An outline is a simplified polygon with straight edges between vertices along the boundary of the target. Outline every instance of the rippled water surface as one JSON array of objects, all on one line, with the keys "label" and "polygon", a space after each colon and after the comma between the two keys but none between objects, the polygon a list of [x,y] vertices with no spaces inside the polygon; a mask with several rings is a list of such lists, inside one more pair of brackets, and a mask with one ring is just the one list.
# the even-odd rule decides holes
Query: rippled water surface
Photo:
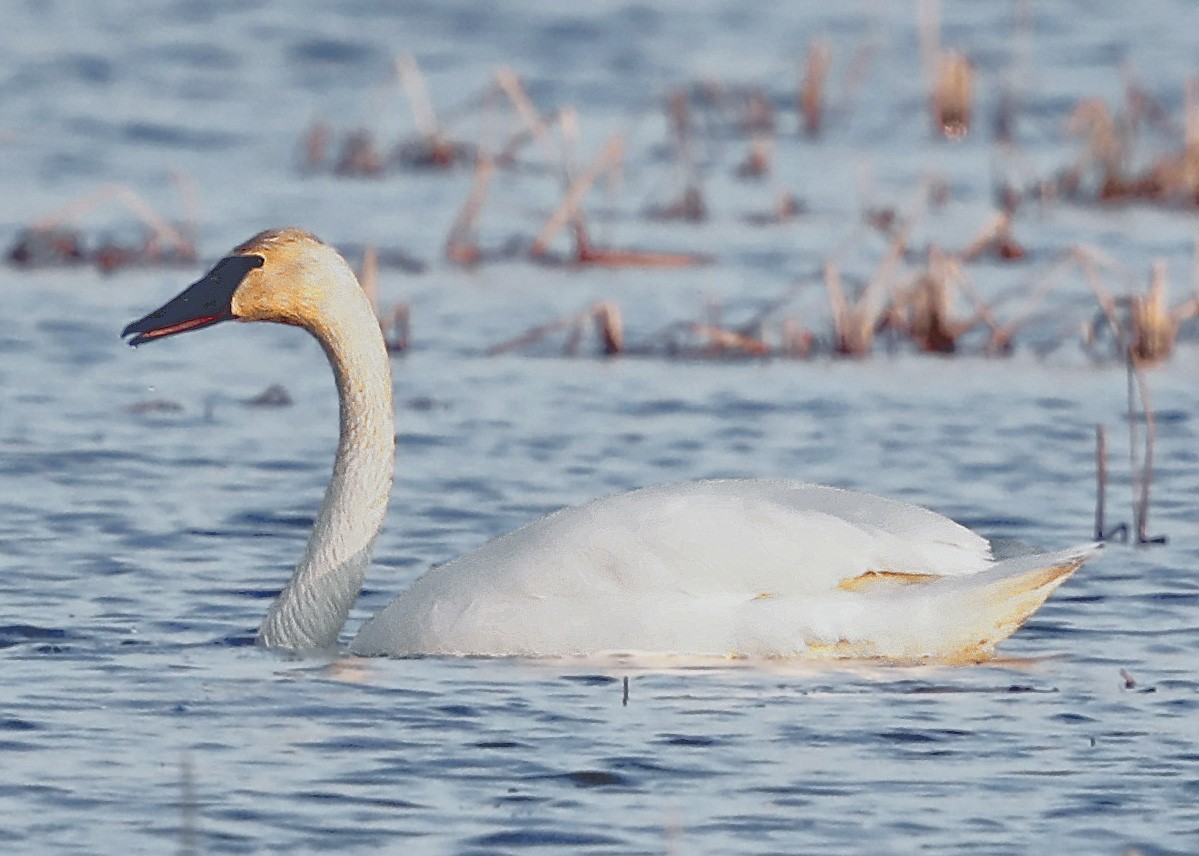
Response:
[{"label": "rippled water surface", "polygon": [[[521,352],[487,357],[488,346],[601,298],[620,303],[632,341],[721,302],[729,316],[746,317],[844,245],[847,272],[868,278],[886,246],[856,226],[862,204],[908,205],[922,176],[943,176],[952,201],[922,218],[914,240],[963,247],[990,214],[996,152],[985,124],[1006,80],[1023,97],[1017,136],[1027,170],[1047,175],[1077,156],[1062,124],[1079,97],[1122,98],[1122,63],[1179,118],[1183,80],[1196,71],[1199,38],[1188,3],[1011,5],[945,3],[943,38],[976,60],[981,130],[954,146],[928,136],[912,4],[600,4],[278,3],[74,3],[8,2],[0,35],[0,238],[9,246],[22,227],[104,182],[127,182],[167,212],[180,210],[171,172],[191,175],[198,189],[198,245],[206,262],[259,229],[292,222],[344,247],[396,247],[427,263],[424,273],[382,272],[383,300],[411,303],[415,346],[395,362],[400,453],[393,507],[348,633],[424,570],[558,506],[641,485],[700,476],[783,476],[865,489],[925,504],[991,536],[1052,548],[1089,540],[1094,522],[1094,425],[1107,423],[1113,448],[1111,518],[1128,520],[1124,369],[1083,355],[1072,326],[1094,311],[1083,279],[1064,285],[1057,309],[1008,359],[926,357],[886,346],[862,362],[563,358],[560,338]],[[787,853],[1193,853],[1199,850],[1199,406],[1199,350],[1191,337],[1149,379],[1159,426],[1151,533],[1169,536],[1162,547],[1115,545],[1067,583],[990,664],[964,668],[813,666],[797,663],[293,659],[254,648],[251,633],[302,548],[335,448],[336,402],[320,348],[295,330],[228,325],[132,352],[117,331],[195,278],[200,266],[100,274],[84,269],[0,270],[0,834],[7,852],[110,853],[408,852]],[[471,174],[395,172],[375,181],[302,174],[297,144],[313,116],[395,137],[413,132],[403,101],[385,86],[393,54],[420,58],[435,103],[447,109],[477,93],[498,62],[518,69],[541,108],[576,106],[585,156],[616,131],[630,139],[624,189],[594,228],[613,245],[713,253],[716,263],[699,271],[576,270],[509,261],[464,271],[441,261],[441,246]],[[659,107],[667,87],[703,78],[764,86],[786,111],[808,40],[824,34],[834,46],[833,94],[839,92],[855,47],[871,47],[870,73],[815,143],[794,137],[794,112],[781,113],[775,177],[757,187],[730,178],[743,142],[704,155],[712,218],[700,226],[648,223],[638,213],[675,192]],[[1186,211],[1054,204],[1019,221],[1028,273],[984,261],[972,273],[989,294],[1033,278],[1064,246],[1100,244],[1138,277],[1164,257],[1182,293],[1197,221]],[[482,223],[485,244],[534,233],[559,192],[555,180],[535,172],[501,174]],[[803,197],[808,212],[787,226],[760,229],[743,220],[785,186]],[[83,218],[90,233],[127,234],[129,215],[106,208]],[[272,382],[286,386],[291,407],[246,404]],[[820,325],[822,285],[799,295],[796,311]],[[1032,348],[1063,334],[1067,343],[1040,357]],[[477,116],[455,127],[469,139],[480,133]]]}]

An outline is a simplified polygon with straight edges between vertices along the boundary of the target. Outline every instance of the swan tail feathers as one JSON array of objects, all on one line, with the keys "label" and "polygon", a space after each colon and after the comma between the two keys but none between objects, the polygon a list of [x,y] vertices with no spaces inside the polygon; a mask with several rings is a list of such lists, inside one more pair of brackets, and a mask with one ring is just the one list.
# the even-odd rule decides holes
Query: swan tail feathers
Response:
[{"label": "swan tail feathers", "polygon": [[997,645],[1023,625],[1064,581],[1099,550],[1101,545],[1091,544],[1054,552],[999,560],[983,572],[960,575],[945,575],[872,571],[843,580],[837,588],[863,596],[856,602],[865,615],[873,613],[873,633],[865,635],[834,632],[831,627],[806,639],[808,656],[836,658],[880,658],[903,662],[973,663],[991,657]]},{"label": "swan tail feathers", "polygon": [[963,629],[970,631],[962,635],[956,650],[947,659],[968,662],[987,658],[993,654],[995,646],[1016,631],[1036,612],[1055,590],[1089,559],[1099,552],[1101,545],[1090,544],[1051,553],[1018,557],[998,562],[990,569],[977,577],[954,579],[963,589],[958,606],[969,620]]}]

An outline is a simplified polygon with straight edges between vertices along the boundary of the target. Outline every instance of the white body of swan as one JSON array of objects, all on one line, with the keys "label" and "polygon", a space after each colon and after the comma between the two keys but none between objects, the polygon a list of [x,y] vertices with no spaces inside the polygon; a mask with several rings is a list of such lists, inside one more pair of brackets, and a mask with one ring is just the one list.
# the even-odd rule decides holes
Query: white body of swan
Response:
[{"label": "white body of swan", "polygon": [[[1095,545],[995,562],[985,539],[927,509],[867,494],[784,480],[721,480],[665,485],[607,497],[548,515],[425,574],[362,627],[350,649],[364,655],[450,654],[552,656],[616,652],[956,661],[981,660],[1026,620],[1067,577],[1099,548]],[[258,630],[261,644],[298,650],[335,646],[359,590],[388,504],[394,464],[394,424],[390,363],[374,313],[348,265],[335,251],[305,232],[291,229],[262,233],[234,250],[207,275],[158,310],[124,329],[133,345],[229,319],[275,321],[304,327],[321,342],[333,369],[339,394],[341,434],[333,474],[303,556]]]}]

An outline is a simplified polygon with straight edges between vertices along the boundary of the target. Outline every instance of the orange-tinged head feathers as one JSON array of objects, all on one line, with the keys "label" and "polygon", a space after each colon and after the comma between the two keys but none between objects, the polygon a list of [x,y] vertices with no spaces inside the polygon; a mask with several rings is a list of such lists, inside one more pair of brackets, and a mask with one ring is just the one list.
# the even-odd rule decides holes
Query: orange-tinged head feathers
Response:
[{"label": "orange-tinged head feathers", "polygon": [[232,295],[230,309],[235,318],[248,321],[270,321],[310,327],[319,321],[327,301],[333,297],[331,284],[354,278],[348,266],[337,252],[309,233],[298,229],[289,228],[262,232],[234,249],[230,256],[264,259],[262,267],[247,274]]},{"label": "orange-tinged head feathers", "polygon": [[295,227],[261,232],[235,248],[207,274],[160,308],[126,327],[122,336],[134,334],[131,345],[211,325],[224,320],[268,321],[298,325],[315,331],[330,314],[331,302],[346,297],[343,284],[356,282],[348,265],[336,251],[309,233]]}]

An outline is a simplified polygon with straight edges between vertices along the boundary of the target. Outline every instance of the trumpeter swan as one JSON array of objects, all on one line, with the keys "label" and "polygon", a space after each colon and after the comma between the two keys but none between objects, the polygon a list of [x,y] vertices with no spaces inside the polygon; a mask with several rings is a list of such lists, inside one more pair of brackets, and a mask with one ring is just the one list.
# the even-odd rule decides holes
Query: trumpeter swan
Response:
[{"label": "trumpeter swan", "polygon": [[[548,515],[426,573],[363,626],[350,646],[358,654],[574,655],[613,651],[729,656],[844,657],[908,660],[965,661],[983,659],[1030,616],[1063,581],[1099,548],[1095,545],[995,561],[986,540],[931,510],[867,494],[782,480],[722,480],[669,484],[606,497]],[[336,251],[304,231],[287,229],[261,233],[235,249],[199,281],[122,332],[135,345],[228,320],[283,322],[305,328],[319,340],[334,371],[340,404],[340,439],[331,479],[302,557],[258,629],[263,645],[300,650],[334,646],[360,589],[388,504],[394,468],[394,420],[389,357],[375,316],[350,267]]]}]

